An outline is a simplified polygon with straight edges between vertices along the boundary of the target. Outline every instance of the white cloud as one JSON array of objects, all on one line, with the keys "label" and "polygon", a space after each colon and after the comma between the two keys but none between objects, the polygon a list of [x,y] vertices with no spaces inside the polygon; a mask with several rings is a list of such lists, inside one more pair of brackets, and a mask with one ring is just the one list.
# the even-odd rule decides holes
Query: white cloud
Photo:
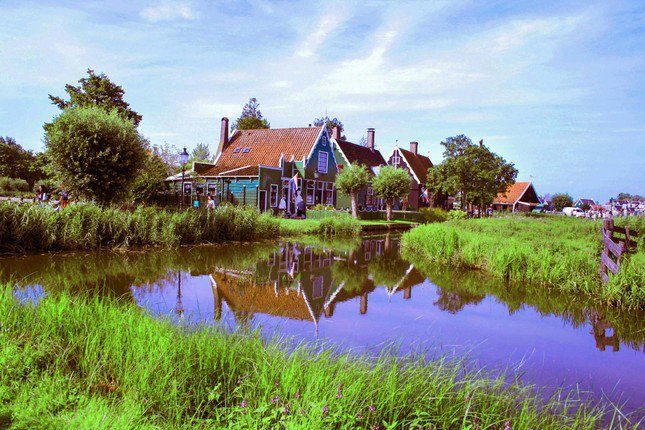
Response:
[{"label": "white cloud", "polygon": [[163,3],[156,6],[145,7],[140,13],[141,17],[151,22],[166,21],[178,19],[192,20],[196,18],[197,14],[193,10],[190,5],[183,3]]},{"label": "white cloud", "polygon": [[316,18],[318,21],[315,30],[311,31],[311,27],[305,27],[304,31],[309,34],[300,44],[296,52],[299,57],[311,57],[315,56],[318,50],[325,42],[330,35],[349,18],[349,13],[339,6],[340,10],[333,6],[331,10]]}]

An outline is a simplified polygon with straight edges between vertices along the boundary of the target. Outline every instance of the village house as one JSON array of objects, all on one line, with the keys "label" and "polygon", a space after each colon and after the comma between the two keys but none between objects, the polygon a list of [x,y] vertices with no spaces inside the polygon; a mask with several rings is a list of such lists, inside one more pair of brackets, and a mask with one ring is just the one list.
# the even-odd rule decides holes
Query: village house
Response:
[{"label": "village house", "polygon": [[400,209],[417,210],[422,207],[428,207],[429,205],[423,194],[426,187],[428,169],[434,165],[428,157],[418,153],[418,142],[410,142],[410,150],[403,149],[396,146],[386,161],[388,165],[406,169],[412,178],[409,195],[400,202],[395,202],[395,209]]},{"label": "village house", "polygon": [[578,208],[580,208],[585,204],[586,204],[591,208],[596,205],[596,202],[594,200],[590,199],[579,198],[575,203],[574,206]]},{"label": "village house", "polygon": [[222,118],[219,144],[213,164],[195,163],[192,173],[201,178],[203,192],[210,193],[219,202],[228,202],[255,205],[262,211],[277,210],[281,197],[286,197],[291,212],[295,212],[295,203],[296,193],[302,194],[307,206],[322,204],[334,205],[336,201],[336,193],[334,185],[335,177],[338,171],[338,164],[325,126],[273,129],[234,130],[229,137],[229,119]]},{"label": "village house", "polygon": [[522,212],[530,212],[541,202],[531,182],[516,182],[508,187],[506,193],[499,193],[493,202],[493,211],[499,211]]},{"label": "village house", "polygon": [[[332,142],[338,166],[339,172],[353,164],[358,164],[366,167],[371,178],[377,174],[380,167],[386,165],[385,160],[380,152],[375,149],[375,131],[372,127],[367,129],[367,146],[359,145],[340,138],[340,128],[334,127],[332,134]],[[357,202],[359,209],[366,210],[377,210],[380,206],[380,200],[376,197],[370,184],[358,193]],[[351,200],[349,196],[340,194],[337,198],[336,208],[351,208]]]}]

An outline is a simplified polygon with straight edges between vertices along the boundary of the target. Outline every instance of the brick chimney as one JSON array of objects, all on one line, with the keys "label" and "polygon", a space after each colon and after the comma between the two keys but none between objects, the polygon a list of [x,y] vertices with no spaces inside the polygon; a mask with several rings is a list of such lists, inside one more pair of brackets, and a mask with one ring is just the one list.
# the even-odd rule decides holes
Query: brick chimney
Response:
[{"label": "brick chimney", "polygon": [[418,155],[418,142],[414,141],[410,142],[410,151],[416,155],[417,153]]},{"label": "brick chimney", "polygon": [[336,126],[334,126],[332,130],[332,137],[337,140],[340,140],[341,138],[341,134],[340,127]]},{"label": "brick chimney", "polygon": [[367,131],[367,145],[370,150],[374,151],[375,145],[375,132],[374,128],[368,128]]},{"label": "brick chimney", "polygon": [[221,120],[220,141],[218,146],[217,153],[220,154],[225,148],[228,142],[229,124],[229,119],[225,117],[224,116]]}]

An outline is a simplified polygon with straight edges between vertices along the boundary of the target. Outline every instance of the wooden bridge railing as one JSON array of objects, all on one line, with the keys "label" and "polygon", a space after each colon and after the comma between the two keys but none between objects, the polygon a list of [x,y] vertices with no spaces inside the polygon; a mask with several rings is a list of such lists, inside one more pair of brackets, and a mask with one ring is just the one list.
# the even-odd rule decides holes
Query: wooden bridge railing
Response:
[{"label": "wooden bridge railing", "polygon": [[[603,242],[603,249],[601,257],[600,270],[600,274],[603,282],[606,283],[609,281],[608,271],[615,275],[617,274],[620,268],[620,263],[622,255],[636,249],[637,243],[631,239],[639,234],[628,227],[616,227],[613,220],[604,220],[601,230]],[[619,234],[625,237],[617,237],[616,234]]]}]

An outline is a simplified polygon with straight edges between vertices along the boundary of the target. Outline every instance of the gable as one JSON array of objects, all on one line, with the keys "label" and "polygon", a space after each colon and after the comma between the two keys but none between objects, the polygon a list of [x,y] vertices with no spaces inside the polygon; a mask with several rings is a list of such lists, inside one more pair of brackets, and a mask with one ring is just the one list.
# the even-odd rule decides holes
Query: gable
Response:
[{"label": "gable", "polygon": [[329,136],[325,127],[323,125],[320,135],[312,147],[306,159],[305,170],[318,170],[320,155],[321,153],[325,153],[327,158],[327,172],[322,172],[320,173],[335,174],[338,170],[338,163],[334,153],[332,141]]}]

